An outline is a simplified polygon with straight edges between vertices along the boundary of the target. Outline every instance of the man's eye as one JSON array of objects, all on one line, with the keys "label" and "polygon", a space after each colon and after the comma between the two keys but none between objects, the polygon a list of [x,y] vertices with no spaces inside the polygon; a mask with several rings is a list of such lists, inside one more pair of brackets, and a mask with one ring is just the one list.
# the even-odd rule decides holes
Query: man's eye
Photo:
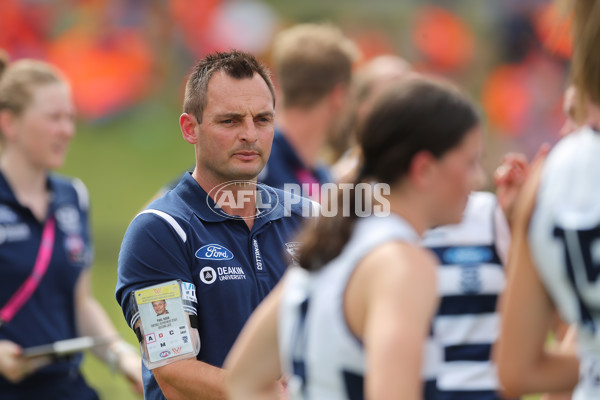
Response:
[{"label": "man's eye", "polygon": [[269,117],[261,117],[257,119],[257,122],[263,124],[267,124],[271,122],[271,118]]}]

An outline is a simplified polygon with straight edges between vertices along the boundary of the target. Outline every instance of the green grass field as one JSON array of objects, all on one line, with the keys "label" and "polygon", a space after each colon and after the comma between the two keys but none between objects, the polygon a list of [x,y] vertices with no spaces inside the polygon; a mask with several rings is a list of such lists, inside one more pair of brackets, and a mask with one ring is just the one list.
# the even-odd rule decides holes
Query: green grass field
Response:
[{"label": "green grass field", "polygon": [[[156,191],[165,183],[172,180],[193,163],[194,157],[193,147],[182,139],[178,125],[179,109],[177,105],[165,105],[161,103],[148,103],[111,120],[93,124],[79,124],[78,134],[73,141],[66,165],[61,172],[82,179],[88,187],[92,204],[92,222],[95,245],[96,261],[92,271],[94,294],[108,313],[121,335],[131,343],[136,344],[133,332],[127,327],[119,307],[114,298],[118,252],[123,235],[130,221]],[[113,373],[92,355],[87,354],[84,363],[84,372],[90,384],[96,388],[103,399],[122,400],[137,399],[122,376]],[[536,400],[537,395],[525,399]]]}]

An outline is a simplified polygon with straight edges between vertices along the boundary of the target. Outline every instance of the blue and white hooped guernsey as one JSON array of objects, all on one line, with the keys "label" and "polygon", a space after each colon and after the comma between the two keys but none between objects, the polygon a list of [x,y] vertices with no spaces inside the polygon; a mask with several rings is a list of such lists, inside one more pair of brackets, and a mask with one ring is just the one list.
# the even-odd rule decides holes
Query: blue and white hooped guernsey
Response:
[{"label": "blue and white hooped guernsey", "polygon": [[[116,297],[128,322],[132,319],[129,304],[131,291],[176,279],[195,284],[198,304],[197,311],[201,347],[197,359],[212,365],[220,367],[247,319],[256,307],[277,283],[290,263],[297,244],[292,241],[305,219],[302,215],[303,204],[311,201],[301,198],[286,210],[281,201],[290,197],[277,189],[258,185],[265,212],[257,215],[251,231],[243,220],[230,218],[217,212],[213,201],[188,172],[187,172],[176,187],[151,204],[132,221],[125,235],[119,256],[118,280],[116,290]],[[143,373],[146,399],[165,399],[152,373],[144,368]]]},{"label": "blue and white hooped guernsey", "polygon": [[386,217],[373,216],[357,220],[352,237],[338,257],[331,261],[322,269],[314,273],[310,273],[299,267],[291,268],[285,278],[282,296],[278,313],[279,352],[284,372],[290,376],[288,383],[288,393],[291,400],[321,399],[334,400],[362,400],[364,396],[365,356],[362,342],[351,331],[344,316],[343,296],[351,275],[365,255],[379,246],[388,242],[399,240],[414,243],[418,242],[419,237],[412,227],[399,216],[393,214]]},{"label": "blue and white hooped guernsey", "polygon": [[498,338],[500,327],[500,316],[497,310],[497,301],[506,284],[505,272],[503,266],[510,238],[508,226],[494,194],[485,192],[471,193],[461,224],[445,226],[428,231],[425,236],[424,244],[436,254],[440,262],[438,273],[438,289],[440,296],[440,305],[432,325],[432,335],[428,345],[438,349],[439,364],[430,375],[426,387],[426,400],[492,400],[500,398],[497,392],[499,385],[495,366],[490,359],[492,346]]}]

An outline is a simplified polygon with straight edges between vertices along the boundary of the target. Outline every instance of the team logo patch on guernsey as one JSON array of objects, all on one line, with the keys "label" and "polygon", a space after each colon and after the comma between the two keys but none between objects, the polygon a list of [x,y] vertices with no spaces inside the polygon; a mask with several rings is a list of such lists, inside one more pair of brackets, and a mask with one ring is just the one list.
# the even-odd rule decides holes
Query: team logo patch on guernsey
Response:
[{"label": "team logo patch on guernsey", "polygon": [[443,253],[443,259],[446,264],[468,264],[483,263],[491,261],[493,258],[492,252],[489,248],[481,246],[473,246],[471,247],[462,247],[450,248]]},{"label": "team logo patch on guernsey", "polygon": [[300,242],[288,242],[286,243],[285,244],[285,248],[287,252],[291,257],[294,262],[298,262],[298,252],[300,247],[302,243]]},{"label": "team logo patch on guernsey", "polygon": [[70,234],[65,239],[65,249],[67,253],[70,262],[75,263],[81,263],[85,261],[85,243],[83,239],[80,235]]},{"label": "team logo patch on guernsey", "polygon": [[211,284],[215,282],[217,278],[217,275],[215,270],[211,267],[207,266],[207,267],[202,268],[199,275],[202,282],[206,284]]},{"label": "team logo patch on guernsey", "polygon": [[230,260],[234,258],[233,253],[226,248],[220,245],[216,244],[210,244],[202,247],[197,250],[195,254],[196,257],[203,260]]},{"label": "team logo patch on guernsey", "polygon": [[200,272],[199,275],[202,282],[206,284],[210,284],[214,283],[217,279],[220,281],[241,280],[245,280],[246,276],[244,270],[240,267],[217,267],[216,269],[209,266],[205,266]]},{"label": "team logo patch on guernsey", "polygon": [[62,231],[68,234],[76,234],[81,232],[81,226],[79,212],[75,207],[71,206],[63,206],[58,209],[55,214],[58,225]]}]

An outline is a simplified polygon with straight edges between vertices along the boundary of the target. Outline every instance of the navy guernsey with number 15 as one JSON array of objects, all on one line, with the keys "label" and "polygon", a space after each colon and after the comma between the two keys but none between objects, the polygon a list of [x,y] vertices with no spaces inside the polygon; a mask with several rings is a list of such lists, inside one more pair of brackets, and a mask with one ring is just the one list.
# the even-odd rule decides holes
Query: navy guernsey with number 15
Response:
[{"label": "navy guernsey with number 15", "polygon": [[[257,306],[277,283],[289,264],[296,246],[293,240],[304,220],[302,211],[312,210],[312,202],[263,185],[258,185],[258,193],[262,201],[252,229],[240,218],[234,218],[215,211],[215,203],[188,172],[178,185],[162,197],[150,204],[147,209],[134,218],[125,235],[120,253],[116,297],[122,308],[127,321],[131,325],[130,294],[134,290],[177,279],[194,284],[196,288],[198,325],[201,343],[198,360],[220,367],[246,321]],[[150,370],[143,369],[146,399],[164,399],[162,393]]]}]

